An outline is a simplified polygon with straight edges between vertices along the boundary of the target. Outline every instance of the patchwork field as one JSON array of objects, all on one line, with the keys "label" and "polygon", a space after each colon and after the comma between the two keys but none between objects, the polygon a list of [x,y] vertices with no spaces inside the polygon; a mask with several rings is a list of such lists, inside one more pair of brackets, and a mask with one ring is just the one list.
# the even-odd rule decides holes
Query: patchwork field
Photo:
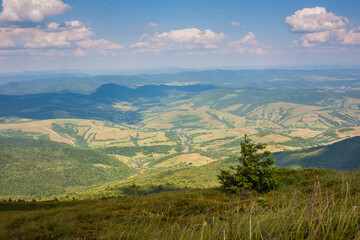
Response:
[{"label": "patchwork field", "polygon": [[[200,86],[194,86],[188,91],[176,89],[167,90],[169,86],[150,86],[137,90],[112,85],[105,87],[91,95],[49,94],[49,102],[54,105],[50,106],[43,103],[42,95],[29,96],[31,104],[26,101],[26,97],[8,97],[12,102],[11,106],[3,105],[11,117],[0,117],[0,138],[11,139],[13,143],[25,139],[37,139],[46,141],[46,150],[38,149],[39,145],[25,146],[18,152],[32,161],[37,158],[29,153],[52,152],[51,145],[55,143],[86,151],[90,150],[100,152],[101,156],[109,156],[110,165],[103,161],[91,161],[85,176],[91,176],[90,171],[102,173],[103,178],[91,184],[106,189],[110,181],[116,181],[118,174],[117,166],[127,169],[128,177],[120,182],[111,183],[121,188],[137,183],[158,185],[164,183],[174,184],[178,187],[213,187],[218,185],[216,174],[220,168],[228,166],[231,162],[226,161],[239,154],[239,145],[242,137],[246,134],[257,143],[267,143],[267,150],[288,155],[287,150],[306,151],[293,153],[286,161],[279,159],[287,166],[295,167],[313,163],[313,156],[321,156],[322,152],[317,149],[305,152],[312,147],[325,146],[349,138],[360,136],[360,95],[358,91],[320,90],[291,90],[237,89],[208,87],[201,86],[202,90],[196,90]],[[73,169],[68,163],[80,161],[83,157],[80,153],[77,159],[61,163],[62,169]],[[55,110],[60,116],[72,118],[51,119]],[[41,158],[44,162],[53,160],[48,155]],[[24,113],[34,116],[34,119],[22,117]],[[336,169],[340,167],[336,158],[333,165]],[[128,90],[133,93],[121,99]],[[16,161],[16,150],[10,153]],[[202,179],[201,184],[195,176],[201,175]],[[299,162],[294,161],[300,156],[305,157]],[[114,193],[111,189],[104,196]],[[6,149],[7,139],[2,142]],[[83,186],[80,179],[77,187]],[[352,160],[347,166],[355,165]],[[137,98],[132,98],[132,94],[137,94]],[[71,112],[71,117],[63,112]],[[77,190],[69,186],[65,189]],[[62,155],[68,158],[67,152]],[[64,192],[62,188],[56,192]],[[78,168],[83,168],[79,163]],[[90,104],[92,108],[87,109]],[[85,118],[74,118],[78,116]]]},{"label": "patchwork field", "polygon": [[[112,154],[127,165],[137,169],[142,169],[172,166],[178,166],[185,164],[201,165],[205,158],[196,160],[191,158],[195,156],[193,151],[201,151],[207,153],[213,161],[225,156],[238,155],[240,139],[247,133],[254,141],[268,144],[267,149],[273,152],[298,149],[333,143],[351,137],[360,136],[360,126],[322,129],[313,129],[304,127],[280,129],[265,125],[255,125],[255,122],[244,128],[238,128],[239,122],[229,120],[226,124],[219,120],[226,121],[226,113],[217,110],[211,111],[207,110],[200,112],[210,118],[211,128],[204,127],[190,128],[152,129],[94,120],[68,119],[43,120],[37,121],[25,120],[15,123],[6,123],[0,124],[0,136],[48,139],[54,141],[84,148],[91,148],[104,149],[108,154]],[[174,158],[161,160],[174,154],[180,155]],[[167,115],[178,117],[177,112],[171,112]],[[227,124],[235,125],[232,129]],[[203,118],[203,123],[209,123]],[[153,162],[158,162],[158,164],[149,164]],[[215,126],[215,122],[220,123]],[[242,116],[237,118],[244,119]]]}]

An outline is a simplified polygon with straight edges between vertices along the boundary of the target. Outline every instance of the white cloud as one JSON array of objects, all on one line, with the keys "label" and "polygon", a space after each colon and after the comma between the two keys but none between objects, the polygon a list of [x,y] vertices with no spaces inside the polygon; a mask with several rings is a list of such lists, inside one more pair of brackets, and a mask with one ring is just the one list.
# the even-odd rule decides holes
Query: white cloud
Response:
[{"label": "white cloud", "polygon": [[81,22],[77,21],[65,21],[64,25],[67,27],[75,28],[79,28],[84,26],[83,25]]},{"label": "white cloud", "polygon": [[151,22],[149,24],[150,27],[159,27],[159,24],[158,24]]},{"label": "white cloud", "polygon": [[[37,48],[60,47],[70,47],[72,42],[75,41],[91,38],[90,37],[95,34],[89,29],[84,27],[80,28],[63,28],[54,30],[54,28],[47,29],[39,28],[16,28],[0,28],[0,47],[6,47],[29,48]],[[4,46],[4,43],[8,43],[8,46]],[[55,27],[54,23],[51,27]]]},{"label": "white cloud", "polygon": [[1,29],[0,27],[0,48],[2,48],[15,47],[16,45],[14,41],[10,38],[6,37],[7,33],[7,29],[5,28]]},{"label": "white cloud", "polygon": [[300,38],[300,41],[302,41],[302,45],[305,47],[310,47],[314,46],[319,43],[324,43],[328,41],[329,41],[330,37],[333,34],[329,31],[324,31],[326,32],[322,32],[312,33],[306,34]]},{"label": "white cloud", "polygon": [[265,49],[261,48],[257,48],[253,50],[250,50],[251,53],[258,54],[262,54],[260,55],[265,54],[271,54],[271,52]]},{"label": "white cloud", "polygon": [[348,45],[356,45],[354,44],[360,45],[360,27],[353,29],[348,32],[344,37],[343,42],[343,44]]},{"label": "white cloud", "polygon": [[204,46],[204,48],[209,49],[216,49],[219,47],[217,45],[213,44],[208,44]]},{"label": "white cloud", "polygon": [[253,39],[255,39],[255,35],[251,32],[249,32],[248,35],[247,35],[239,40],[230,42],[229,41],[228,46],[233,47],[238,47],[245,44],[256,44],[257,42],[257,41]]},{"label": "white cloud", "polygon": [[208,29],[202,31],[196,28],[189,28],[191,29],[172,30],[168,32],[165,32],[161,34],[156,36],[158,42],[159,41],[170,41],[184,43],[197,43],[208,44],[215,41],[215,42],[220,40],[224,38],[224,34],[223,33],[217,34],[212,31]]},{"label": "white cloud", "polygon": [[116,50],[122,49],[125,48],[121,45],[114,43],[110,42],[109,40],[103,39],[99,39],[97,40],[85,40],[76,42],[76,44],[83,48],[95,48],[99,49]]},{"label": "white cloud", "polygon": [[168,32],[156,33],[152,36],[145,34],[141,36],[138,42],[130,46],[133,48],[139,48],[138,52],[147,52],[145,51],[157,52],[165,50],[170,50],[183,49],[187,50],[196,49],[205,49],[203,48],[212,49],[217,48],[216,44],[220,42],[226,36],[222,33],[216,33],[211,30],[207,29],[202,31],[196,28],[187,28],[189,29],[172,30]]},{"label": "white cloud", "polygon": [[147,42],[138,42],[136,43],[131,45],[130,47],[133,48],[145,48],[150,46],[151,45]]},{"label": "white cloud", "polygon": [[0,22],[42,22],[47,18],[54,15],[60,14],[67,10],[71,8],[70,6],[64,3],[60,0],[2,0],[2,6],[3,10],[0,14]]},{"label": "white cloud", "polygon": [[51,29],[55,30],[59,28],[60,24],[59,23],[51,22],[53,23],[49,23],[47,27],[50,29]]},{"label": "white cloud", "polygon": [[234,26],[235,27],[240,25],[240,22],[234,21],[232,22],[230,22],[230,26]]},{"label": "white cloud", "polygon": [[300,37],[300,38],[292,43],[297,46],[301,45],[306,48],[310,48],[315,51],[317,46],[321,50],[327,49],[330,50],[346,49],[345,45],[360,45],[360,26],[349,31],[344,27],[348,26],[349,20],[341,16],[337,16],[331,12],[327,12],[325,8],[321,7],[316,7],[314,8],[305,8],[295,12],[295,14],[286,18],[286,23],[290,26],[292,31],[300,31],[309,32]]},{"label": "white cloud", "polygon": [[296,43],[300,42],[303,47],[307,47],[325,46],[329,47],[330,46],[353,45],[360,45],[360,27],[353,29],[349,31],[343,28],[341,29],[336,29],[328,31],[325,31],[313,33],[309,33],[302,36]]},{"label": "white cloud", "polygon": [[85,53],[82,49],[78,48],[77,48],[74,53],[75,56],[82,57],[87,55],[86,52]]},{"label": "white cloud", "polygon": [[58,55],[61,56],[74,56],[97,55],[116,55],[118,50],[123,48],[123,46],[109,41],[105,39],[100,39],[94,40],[93,38],[95,35],[90,28],[84,27],[82,23],[77,21],[71,21],[60,24],[58,23],[51,23],[46,27],[27,27],[29,28],[16,27],[0,28],[0,48],[7,48],[1,51],[2,55],[6,55],[6,53],[10,55],[29,55],[52,56]]},{"label": "white cloud", "polygon": [[230,49],[227,49],[227,52],[235,50],[235,52],[242,54],[246,53],[255,54],[270,54],[274,53],[270,51],[265,48],[269,48],[269,47],[262,44],[256,40],[255,39],[255,34],[251,32],[248,33],[248,34],[239,40],[228,42],[227,44]]},{"label": "white cloud", "polygon": [[308,32],[314,32],[342,28],[346,26],[349,20],[340,16],[337,16],[331,12],[327,12],[327,10],[323,7],[316,7],[314,8],[305,8],[301,10],[296,11],[293,15],[286,17],[285,23],[286,23],[291,27],[291,31]]}]

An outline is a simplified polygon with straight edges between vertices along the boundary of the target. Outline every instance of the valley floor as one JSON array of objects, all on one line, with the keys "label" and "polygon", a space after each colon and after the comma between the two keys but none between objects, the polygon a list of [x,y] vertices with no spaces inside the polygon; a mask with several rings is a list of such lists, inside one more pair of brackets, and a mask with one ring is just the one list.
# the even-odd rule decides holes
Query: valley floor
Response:
[{"label": "valley floor", "polygon": [[127,197],[111,198],[100,200],[80,200],[37,202],[20,202],[16,201],[0,203],[0,239],[360,239],[360,171],[354,172],[341,172],[325,170],[306,169],[300,170],[283,170],[278,174],[281,181],[279,189],[271,191],[265,195],[249,191],[244,191],[239,195],[226,194],[215,188],[206,189],[181,190],[143,195],[132,195]]}]

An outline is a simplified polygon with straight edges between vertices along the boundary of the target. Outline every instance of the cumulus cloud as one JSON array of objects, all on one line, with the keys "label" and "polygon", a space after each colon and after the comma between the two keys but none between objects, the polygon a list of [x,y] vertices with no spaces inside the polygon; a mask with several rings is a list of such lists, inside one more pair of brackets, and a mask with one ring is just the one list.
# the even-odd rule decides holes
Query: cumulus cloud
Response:
[{"label": "cumulus cloud", "polygon": [[156,41],[170,41],[184,43],[198,43],[207,44],[218,41],[224,38],[224,34],[222,33],[218,34],[208,29],[202,31],[196,28],[188,28],[190,29],[172,30],[169,32],[165,32],[160,34],[156,36]]},{"label": "cumulus cloud", "polygon": [[346,35],[345,35],[343,40],[343,44],[348,45],[356,45],[354,44],[360,45],[360,27],[350,30]]},{"label": "cumulus cloud", "polygon": [[35,27],[29,27],[29,22],[38,23],[42,23],[50,17],[62,13],[72,7],[59,0],[3,0],[2,3],[3,10],[0,14],[0,23],[4,26],[9,27],[0,27],[0,55],[30,55],[47,56],[51,57],[56,55],[63,56],[82,56],[99,54],[104,55],[112,55],[116,54],[118,50],[123,48],[123,46],[109,41],[105,39],[94,39],[95,33],[88,27],[84,26],[84,24],[78,21],[66,21],[62,23],[51,22],[46,26],[39,24]]},{"label": "cumulus cloud", "polygon": [[285,23],[289,25],[292,31],[305,32],[314,32],[334,29],[341,28],[345,27],[348,23],[348,19],[340,16],[336,16],[333,12],[329,12],[323,7],[316,7],[314,8],[305,8],[301,10],[296,11],[293,15],[286,17]]},{"label": "cumulus cloud", "polygon": [[311,33],[303,35],[300,39],[301,43],[302,41],[302,46],[307,47],[311,47],[316,45],[317,44],[324,43],[328,41],[329,41],[330,37],[334,37],[334,35],[329,31],[324,31],[326,32]]},{"label": "cumulus cloud", "polygon": [[46,27],[15,27],[0,28],[0,49],[6,48],[6,51],[2,50],[3,55],[6,53],[13,55],[13,53],[20,54],[51,56],[57,55],[64,56],[77,56],[94,55],[98,54],[103,55],[112,55],[117,54],[117,50],[123,49],[123,46],[109,41],[105,39],[93,39],[95,33],[91,31],[91,29],[84,26],[81,22],[75,21],[68,21],[70,22],[58,23],[51,23]]},{"label": "cumulus cloud", "polygon": [[240,39],[235,41],[228,42],[227,44],[229,48],[227,51],[231,50],[229,51],[235,50],[235,52],[242,54],[246,53],[255,54],[271,54],[273,53],[265,48],[269,48],[269,47],[262,44],[256,40],[255,39],[255,34],[251,32],[250,31],[247,35]]},{"label": "cumulus cloud", "polygon": [[317,7],[313,8],[306,8],[296,11],[294,15],[287,17],[285,22],[291,27],[291,31],[307,32],[297,40],[293,42],[295,46],[299,46],[316,50],[316,47],[320,47],[320,49],[344,49],[344,46],[349,45],[360,45],[360,27],[354,28],[350,30],[347,29],[349,21],[346,17],[337,16],[331,12],[327,12],[325,8],[321,7]]},{"label": "cumulus cloud", "polygon": [[44,21],[48,17],[60,14],[67,10],[71,8],[70,6],[64,3],[60,0],[2,0],[2,6],[3,10],[0,14],[0,22],[40,22]]},{"label": "cumulus cloud", "polygon": [[329,31],[325,31],[313,33],[309,33],[302,36],[299,40],[294,43],[297,44],[300,42],[303,47],[307,47],[325,46],[348,45],[360,45],[360,27],[348,31],[345,29],[337,29]]},{"label": "cumulus cloud", "polygon": [[56,31],[54,31],[55,24],[51,24],[50,28],[45,29],[41,28],[0,28],[0,47],[34,48],[61,47],[70,47],[73,41],[81,40],[90,38],[94,33],[90,29],[85,27],[77,28],[61,28],[55,27]]},{"label": "cumulus cloud", "polygon": [[55,30],[59,28],[60,24],[59,23],[51,22],[53,23],[49,23],[47,27],[50,29]]},{"label": "cumulus cloud", "polygon": [[254,38],[255,40],[255,35],[251,32],[250,31],[247,35],[239,40],[235,41],[232,41],[228,43],[228,46],[233,47],[237,47],[241,46],[245,44],[253,44],[253,45],[257,43],[256,39],[255,41]]},{"label": "cumulus cloud", "polygon": [[230,26],[234,26],[235,27],[240,25],[240,22],[234,21],[232,22],[230,22]]},{"label": "cumulus cloud", "polygon": [[76,44],[83,48],[95,48],[99,49],[116,50],[122,49],[125,48],[121,45],[113,43],[108,40],[104,39],[100,39],[96,40],[85,40],[76,42]]},{"label": "cumulus cloud", "polygon": [[137,43],[131,45],[132,48],[142,48],[141,52],[146,51],[146,49],[150,51],[158,51],[180,49],[190,49],[205,48],[212,49],[217,48],[216,44],[220,42],[226,36],[222,33],[216,33],[211,30],[207,29],[202,31],[196,28],[187,28],[189,29],[172,30],[168,32],[156,33],[152,36],[145,34],[141,37]]}]

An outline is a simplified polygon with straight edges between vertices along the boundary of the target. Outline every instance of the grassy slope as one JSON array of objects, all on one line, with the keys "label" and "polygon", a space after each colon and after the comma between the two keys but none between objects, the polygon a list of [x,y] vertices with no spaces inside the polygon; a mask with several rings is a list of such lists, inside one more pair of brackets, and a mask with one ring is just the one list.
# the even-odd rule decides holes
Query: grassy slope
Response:
[{"label": "grassy slope", "polygon": [[[172,159],[178,159],[178,154],[152,161],[154,166],[148,166],[148,170],[139,172],[130,178],[130,169],[120,162],[99,151],[70,148],[65,144],[60,144],[43,140],[35,140],[8,141],[0,138],[0,144],[8,143],[13,146],[0,145],[3,169],[2,194],[10,197],[19,194],[35,198],[69,194],[78,198],[118,196],[125,195],[132,191],[129,187],[133,184],[143,187],[138,191],[156,191],[154,187],[166,189],[209,187],[218,187],[218,181],[216,176],[220,170],[236,163],[235,157],[225,160],[218,160],[202,166],[194,166],[187,164],[181,164],[171,167],[161,167],[161,163],[165,164]],[[275,153],[277,166],[293,166],[341,169],[355,169],[359,167],[358,154],[360,142],[358,137],[346,140],[328,146],[293,152]],[[216,157],[204,154],[204,159],[216,159]],[[80,192],[73,193],[81,187],[84,189]],[[106,184],[105,186],[95,187],[101,184]],[[89,190],[85,191],[86,186]],[[179,155],[183,157],[187,155]]]},{"label": "grassy slope", "polygon": [[132,170],[122,162],[100,151],[94,150],[86,150],[44,140],[20,139],[2,138],[0,140],[0,195],[6,197],[37,198],[47,198],[100,185],[109,182],[126,178],[131,174]]},{"label": "grassy slope", "polygon": [[[134,190],[130,186],[134,184],[142,187],[136,191],[150,192],[155,191],[154,186],[165,189],[194,188],[215,187],[219,186],[217,175],[221,169],[225,169],[238,163],[235,157],[226,159],[218,160],[202,166],[193,166],[184,164],[173,167],[163,168],[158,168],[154,170],[147,171],[142,174],[126,179],[115,184],[111,184],[107,187],[103,188],[99,188],[78,194],[76,197],[102,197],[127,195],[129,191]],[[274,154],[276,165],[284,167],[296,166],[304,168],[310,167],[319,168],[328,168],[338,170],[354,170],[359,169],[360,165],[359,157],[360,141],[360,137],[355,137],[326,146],[298,151],[293,151],[278,153]],[[161,162],[166,163],[172,159]]]},{"label": "grassy slope", "polygon": [[169,189],[196,188],[218,187],[219,183],[217,176],[221,169],[225,169],[232,165],[234,165],[236,160],[233,158],[227,158],[229,159],[216,161],[203,166],[191,167],[193,166],[187,166],[168,168],[161,168],[148,171],[143,173],[107,186],[88,190],[89,191],[79,192],[70,196],[74,196],[77,198],[95,198],[104,197],[121,196],[129,194],[129,192],[133,191],[132,186],[134,184],[140,188],[136,191],[145,192],[157,192],[157,189],[161,191]]},{"label": "grassy slope", "polygon": [[303,170],[301,171],[284,171],[281,175],[281,185],[279,189],[262,195],[252,192],[245,191],[238,195],[228,195],[214,189],[182,190],[142,196],[132,196],[114,199],[102,200],[28,203],[29,202],[0,202],[0,239],[7,239],[250,239],[359,239],[360,208],[360,202],[360,172],[345,173],[331,171]]}]

